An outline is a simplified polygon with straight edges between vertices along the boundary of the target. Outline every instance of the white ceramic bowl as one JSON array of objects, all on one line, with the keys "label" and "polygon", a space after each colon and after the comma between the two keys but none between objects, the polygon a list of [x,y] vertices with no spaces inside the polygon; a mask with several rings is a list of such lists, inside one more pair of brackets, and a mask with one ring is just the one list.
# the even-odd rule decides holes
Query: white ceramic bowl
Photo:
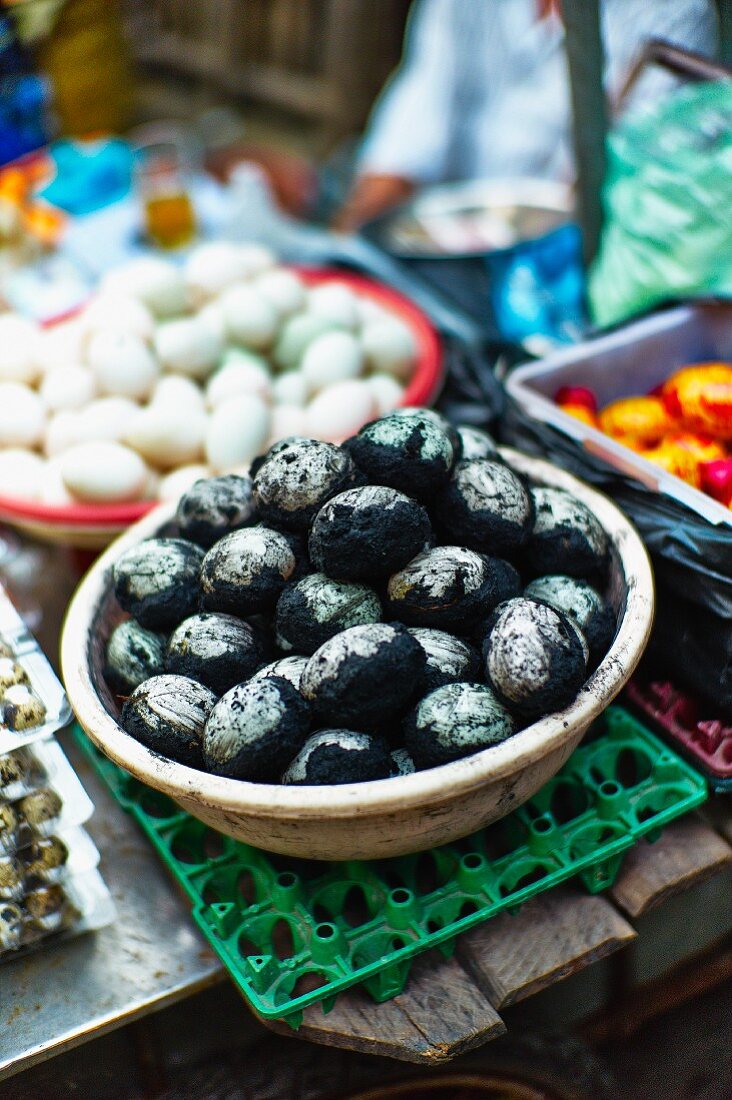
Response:
[{"label": "white ceramic bowl", "polygon": [[611,565],[607,595],[618,616],[618,629],[610,650],[569,707],[536,722],[503,743],[447,765],[391,779],[327,787],[257,784],[214,776],[157,756],[121,729],[116,705],[102,675],[106,639],[123,616],[114,599],[111,578],[113,564],[126,549],[157,533],[173,516],[173,505],[161,505],[114,542],[86,575],[69,606],[60,649],[68,698],[83,728],[97,747],[113,761],[150,786],[169,795],[186,810],[219,831],[264,849],[294,856],[327,860],[389,857],[433,847],[465,835],[504,816],[527,799],[561,768],[591,723],[617,695],[634,670],[649,638],[653,614],[653,579],[646,551],[634,527],[607,498],[550,464],[506,450],[512,464],[536,483],[567,489],[591,508],[611,538]]}]

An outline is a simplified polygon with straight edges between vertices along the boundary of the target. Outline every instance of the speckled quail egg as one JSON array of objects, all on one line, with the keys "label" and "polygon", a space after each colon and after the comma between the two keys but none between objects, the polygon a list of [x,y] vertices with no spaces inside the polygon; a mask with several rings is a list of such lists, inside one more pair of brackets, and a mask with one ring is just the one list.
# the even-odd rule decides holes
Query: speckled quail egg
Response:
[{"label": "speckled quail egg", "polygon": [[87,349],[87,361],[95,377],[100,393],[110,395],[117,395],[139,400],[149,397],[161,370],[145,342],[133,333],[103,330],[94,333],[89,341]]}]

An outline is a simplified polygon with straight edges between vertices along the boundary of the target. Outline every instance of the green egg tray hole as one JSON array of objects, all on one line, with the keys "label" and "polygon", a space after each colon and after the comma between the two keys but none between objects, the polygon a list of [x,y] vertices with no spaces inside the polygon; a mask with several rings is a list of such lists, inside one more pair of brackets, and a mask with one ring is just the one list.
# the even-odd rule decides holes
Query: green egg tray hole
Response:
[{"label": "green egg tray hole", "polygon": [[327,1012],[339,992],[361,984],[376,1002],[383,1002],[403,991],[413,957],[435,946],[450,956],[456,935],[504,911],[515,911],[528,899],[576,876],[591,894],[612,886],[626,851],[642,837],[655,841],[665,824],[703,802],[707,795],[705,779],[623,709],[613,706],[606,711],[560,772],[525,804],[500,821],[464,839],[430,851],[384,861],[310,862],[266,853],[215,832],[111,763],[77,730],[78,741],[123,807],[134,816],[192,903],[194,919],[245,998],[264,1018],[283,1018],[297,1029],[305,1007],[319,1001]]}]

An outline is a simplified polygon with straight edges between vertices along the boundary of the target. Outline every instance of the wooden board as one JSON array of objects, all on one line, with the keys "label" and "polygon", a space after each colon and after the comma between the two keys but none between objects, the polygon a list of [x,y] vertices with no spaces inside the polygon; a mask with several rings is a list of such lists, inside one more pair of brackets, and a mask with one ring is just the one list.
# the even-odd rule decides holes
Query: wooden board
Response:
[{"label": "wooden board", "polygon": [[631,917],[636,918],[673,896],[711,877],[721,871],[732,858],[732,846],[696,815],[692,814],[667,826],[660,838],[653,845],[643,840],[627,853],[616,882],[609,892],[609,896],[616,905]]},{"label": "wooden board", "polygon": [[462,963],[498,1009],[523,999],[570,975],[631,942],[636,934],[628,922],[602,897],[589,895],[576,886],[567,885],[531,900],[515,915],[502,915],[458,939],[457,954]]}]

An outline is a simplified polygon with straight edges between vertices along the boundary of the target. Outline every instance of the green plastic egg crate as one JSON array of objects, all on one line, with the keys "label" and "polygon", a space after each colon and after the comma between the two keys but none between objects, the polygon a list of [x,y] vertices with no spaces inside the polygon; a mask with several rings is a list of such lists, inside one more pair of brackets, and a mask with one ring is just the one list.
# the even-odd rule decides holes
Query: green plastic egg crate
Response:
[{"label": "green plastic egg crate", "polygon": [[340,992],[359,983],[379,1003],[403,991],[413,957],[435,946],[451,955],[456,935],[504,911],[515,910],[529,898],[576,876],[592,894],[612,885],[626,851],[642,836],[655,840],[665,824],[706,800],[705,780],[624,710],[611,706],[557,776],[508,817],[464,839],[424,853],[375,862],[315,863],[266,853],[218,833],[179,809],[169,798],[142,785],[99,754],[79,731],[79,740],[122,805],[134,815],[193,904],[193,918],[247,1000],[261,1017],[285,1019],[298,1028],[304,1007],[319,1001],[327,1012]]}]

